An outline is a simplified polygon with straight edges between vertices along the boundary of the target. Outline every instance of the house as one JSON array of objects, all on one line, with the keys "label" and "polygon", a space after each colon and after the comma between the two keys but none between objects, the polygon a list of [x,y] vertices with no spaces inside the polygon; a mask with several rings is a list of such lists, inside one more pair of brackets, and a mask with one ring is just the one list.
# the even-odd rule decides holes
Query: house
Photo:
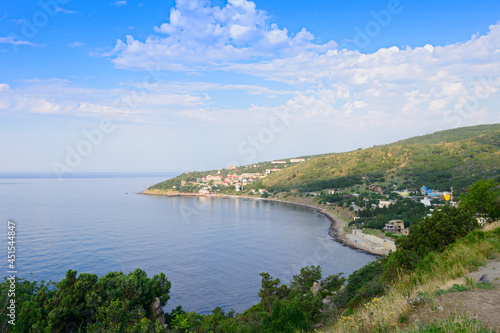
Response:
[{"label": "house", "polygon": [[302,158],[293,158],[289,160],[291,161],[289,162],[294,163],[298,163],[303,162],[306,160]]},{"label": "house", "polygon": [[397,203],[396,202],[396,200],[379,200],[378,204],[378,208],[390,207],[389,206],[389,205]]},{"label": "house", "polygon": [[384,230],[385,232],[392,233],[405,234],[406,232],[404,225],[404,222],[401,220],[391,220],[385,225]]},{"label": "house", "polygon": [[420,203],[425,204],[423,205],[427,207],[432,206],[431,202],[429,198],[425,198],[421,200],[420,199]]},{"label": "house", "polygon": [[272,161],[271,164],[285,164],[288,162],[284,161],[278,160],[280,161]]},{"label": "house", "polygon": [[350,208],[351,206],[355,212],[357,212],[361,210],[362,210],[364,209],[355,204],[355,202],[351,202]]},{"label": "house", "polygon": [[329,195],[335,194],[335,191],[337,190],[333,189],[329,189],[328,192]]},{"label": "house", "polygon": [[379,200],[379,202],[378,207],[381,208],[387,207],[393,203],[392,201],[388,200],[389,201]]},{"label": "house", "polygon": [[408,198],[410,196],[408,190],[404,190],[406,191],[402,191],[398,192],[399,195],[403,197]]},{"label": "house", "polygon": [[427,188],[426,186],[422,186],[420,190],[422,195],[433,198],[437,198],[441,197],[441,192]]},{"label": "house", "polygon": [[258,190],[260,194],[263,194],[269,192],[265,189],[262,189],[262,188]]},{"label": "house", "polygon": [[182,179],[180,184],[181,186],[185,186],[186,184],[186,180],[184,179]]},{"label": "house", "polygon": [[442,192],[441,195],[441,200],[448,201],[453,201],[453,194],[450,192]]},{"label": "house", "polygon": [[369,185],[368,188],[370,190],[372,190],[376,192],[382,192],[382,188],[379,186]]},{"label": "house", "polygon": [[203,187],[203,188],[199,190],[199,194],[210,194],[210,189],[212,188],[208,187]]}]

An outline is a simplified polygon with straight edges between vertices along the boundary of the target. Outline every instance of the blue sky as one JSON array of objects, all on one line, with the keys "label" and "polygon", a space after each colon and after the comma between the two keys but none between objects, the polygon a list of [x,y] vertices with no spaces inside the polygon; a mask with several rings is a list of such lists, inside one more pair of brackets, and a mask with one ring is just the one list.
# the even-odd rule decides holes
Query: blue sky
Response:
[{"label": "blue sky", "polygon": [[183,171],[218,168],[234,163],[243,164],[264,160],[364,148],[438,130],[500,121],[498,89],[500,85],[500,3],[496,1],[419,1],[401,0],[379,1],[248,1],[244,0],[101,1],[42,0],[4,3],[0,9],[0,149],[2,156],[0,171],[46,171],[58,173],[97,171]]}]

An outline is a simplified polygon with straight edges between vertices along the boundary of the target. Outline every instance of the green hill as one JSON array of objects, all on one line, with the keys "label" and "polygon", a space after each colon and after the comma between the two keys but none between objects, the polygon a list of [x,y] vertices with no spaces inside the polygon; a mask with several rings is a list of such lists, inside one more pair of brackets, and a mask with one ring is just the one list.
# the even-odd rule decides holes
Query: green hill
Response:
[{"label": "green hill", "polygon": [[305,156],[306,161],[299,163],[291,163],[276,165],[268,161],[246,166],[239,166],[237,171],[224,169],[201,172],[189,172],[150,187],[150,189],[165,190],[180,188],[181,180],[186,180],[188,184],[180,190],[187,191],[198,191],[199,185],[189,184],[207,175],[219,174],[225,178],[229,173],[260,172],[264,174],[267,168],[281,168],[280,172],[274,172],[248,188],[262,187],[274,192],[290,191],[307,192],[333,188],[340,189],[362,184],[366,185],[370,184],[387,188],[394,186],[400,189],[405,187],[417,189],[424,185],[439,190],[448,190],[453,186],[457,192],[468,187],[477,180],[500,177],[500,124],[459,128],[437,132],[427,135],[414,137],[385,145],[341,153]]},{"label": "green hill", "polygon": [[296,189],[304,191],[310,191],[340,187],[344,184],[361,183],[361,177],[369,177],[364,181],[375,182],[393,179],[393,182],[416,188],[425,185],[445,190],[452,186],[458,189],[467,187],[478,179],[496,177],[500,175],[500,124],[493,124],[447,130],[423,136],[415,137],[386,145],[315,158],[283,170],[263,179],[263,184],[266,188],[279,191]]}]

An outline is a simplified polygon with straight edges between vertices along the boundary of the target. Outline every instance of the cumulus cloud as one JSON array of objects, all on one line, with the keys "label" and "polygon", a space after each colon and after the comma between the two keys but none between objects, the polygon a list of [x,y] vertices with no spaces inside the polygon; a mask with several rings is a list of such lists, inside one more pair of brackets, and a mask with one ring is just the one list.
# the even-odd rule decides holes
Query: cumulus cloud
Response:
[{"label": "cumulus cloud", "polygon": [[41,100],[36,100],[31,102],[30,108],[34,113],[51,114],[57,113],[61,110],[61,106],[57,104],[55,104],[49,101],[43,100],[45,99],[39,99]]},{"label": "cumulus cloud", "polygon": [[[372,53],[365,54],[355,50],[339,49],[334,41],[322,44],[316,43],[313,35],[304,28],[300,32],[292,34],[284,27],[278,27],[267,13],[257,8],[254,2],[246,0],[229,0],[225,7],[212,6],[207,0],[177,0],[175,6],[170,11],[168,21],[154,28],[156,33],[141,41],[130,35],[123,41],[119,39],[112,53],[115,65],[120,68],[139,70],[151,69],[181,71],[199,71],[218,70],[249,75],[269,81],[277,81],[287,84],[292,88],[281,93],[292,95],[288,101],[271,109],[285,109],[304,119],[340,117],[350,120],[356,118],[360,122],[389,117],[386,123],[421,122],[425,119],[429,122],[439,120],[455,126],[465,125],[479,112],[477,104],[490,98],[496,98],[500,83],[496,78],[500,77],[500,23],[490,26],[489,32],[483,36],[473,35],[469,41],[442,46],[436,45],[400,48],[396,47],[384,48]],[[269,106],[257,101],[253,107],[245,112],[241,111],[242,117],[254,116],[258,118],[259,111],[270,112]],[[253,89],[253,93],[270,96],[264,83],[259,89]],[[203,110],[204,119],[225,110]],[[207,84],[190,82],[191,88],[198,87],[210,89]],[[236,89],[230,85],[219,82],[214,89],[224,90],[224,86]],[[461,120],[450,122],[451,113]],[[490,106],[486,112],[494,113]]]},{"label": "cumulus cloud", "polygon": [[331,50],[323,54],[313,53],[303,54],[261,62],[232,64],[227,68],[230,70],[262,77],[267,79],[280,81],[295,85],[300,83],[323,84],[330,82],[344,82],[353,85],[362,85],[375,87],[379,84],[391,83],[407,85],[424,81],[433,82],[442,82],[442,80],[459,80],[465,77],[477,76],[500,71],[500,24],[490,26],[490,32],[486,35],[465,42],[443,46],[429,46],[401,49],[396,47],[384,48],[370,54],[364,54],[357,51],[345,50]]},{"label": "cumulus cloud", "polygon": [[271,23],[269,17],[264,11],[256,9],[255,2],[244,0],[229,0],[225,7],[212,6],[208,0],[177,0],[175,5],[169,13],[169,21],[154,28],[157,35],[151,35],[143,42],[127,34],[125,41],[118,40],[112,53],[116,57],[112,60],[118,68],[143,69],[158,68],[166,70],[188,70],[201,67],[217,67],[232,63],[247,61],[254,58],[265,59],[271,59],[276,57],[293,55],[309,51],[321,52],[337,47],[334,41],[321,45],[313,43],[314,36],[304,28],[294,35],[289,33],[286,28],[281,29],[275,23]]}]

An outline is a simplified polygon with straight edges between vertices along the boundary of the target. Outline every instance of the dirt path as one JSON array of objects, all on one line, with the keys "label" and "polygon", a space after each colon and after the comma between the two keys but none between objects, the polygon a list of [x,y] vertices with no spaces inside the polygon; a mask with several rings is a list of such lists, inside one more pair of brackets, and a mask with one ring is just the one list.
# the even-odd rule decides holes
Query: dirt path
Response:
[{"label": "dirt path", "polygon": [[472,318],[478,318],[484,325],[500,333],[500,257],[488,262],[485,267],[481,267],[478,271],[467,274],[471,277],[477,280],[486,275],[487,280],[494,286],[494,289],[475,289],[470,291],[454,292],[449,292],[437,297],[432,301],[416,308],[409,316],[409,323],[420,322],[424,322],[429,323],[435,320],[443,320],[454,315],[461,315],[465,314]]}]

